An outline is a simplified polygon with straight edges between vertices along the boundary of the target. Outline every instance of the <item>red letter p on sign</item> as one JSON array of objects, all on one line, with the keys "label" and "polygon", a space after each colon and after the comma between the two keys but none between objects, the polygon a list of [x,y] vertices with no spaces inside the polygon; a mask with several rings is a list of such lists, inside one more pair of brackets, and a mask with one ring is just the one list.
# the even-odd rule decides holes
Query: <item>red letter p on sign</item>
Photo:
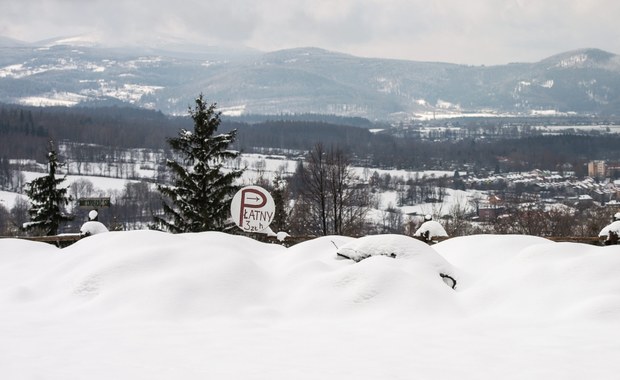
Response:
[{"label": "red letter p on sign", "polygon": [[249,186],[243,188],[237,192],[233,198],[231,205],[231,214],[237,226],[247,232],[259,232],[267,228],[273,219],[275,212],[275,204],[270,194],[263,188],[256,186]]}]

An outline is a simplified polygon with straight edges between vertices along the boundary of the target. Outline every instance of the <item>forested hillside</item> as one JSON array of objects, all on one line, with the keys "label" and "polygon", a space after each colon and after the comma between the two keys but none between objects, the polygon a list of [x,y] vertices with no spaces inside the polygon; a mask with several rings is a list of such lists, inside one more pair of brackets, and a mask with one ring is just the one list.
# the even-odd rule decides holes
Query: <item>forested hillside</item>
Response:
[{"label": "forested hillside", "polygon": [[183,115],[194,95],[204,90],[227,112],[245,115],[297,114],[314,113],[366,118],[371,120],[404,121],[435,113],[453,116],[466,113],[526,115],[536,111],[551,111],[556,113],[617,116],[620,100],[620,60],[615,54],[596,49],[583,49],[562,53],[534,63],[517,63],[493,66],[476,66],[437,62],[426,62],[360,57],[314,48],[296,48],[264,53],[256,51],[229,51],[202,47],[185,51],[163,50],[146,46],[114,49],[94,46],[73,46],[65,39],[48,41],[42,46],[0,46],[0,102],[33,105],[127,105],[160,110],[167,114]]},{"label": "forested hillside", "polygon": [[[225,117],[221,126],[222,133],[237,128],[239,136],[233,148],[247,153],[259,151],[273,153],[300,153],[309,149],[319,142],[340,147],[350,154],[355,164],[385,168],[464,170],[490,170],[513,171],[537,169],[557,170],[559,166],[569,166],[578,172],[584,169],[584,163],[592,159],[620,160],[617,148],[620,144],[620,136],[615,134],[602,135],[574,132],[551,136],[528,134],[518,136],[484,138],[486,134],[463,138],[436,141],[417,137],[395,136],[388,131],[373,133],[369,129],[320,121],[278,120],[253,123],[243,123]],[[67,141],[88,145],[89,155],[97,156],[97,150],[142,148],[155,149],[167,149],[166,140],[182,128],[190,128],[190,118],[168,116],[158,112],[134,108],[114,107],[102,108],[30,107],[0,104],[0,157],[43,160],[48,140]],[[482,127],[491,131],[498,126],[488,124]]]},{"label": "forested hillside", "polygon": [[45,152],[47,139],[66,140],[81,143],[94,144],[124,148],[142,147],[157,148],[164,146],[166,137],[173,135],[178,128],[186,126],[188,119],[169,117],[157,112],[125,107],[94,108],[38,107],[29,107],[0,104],[0,150],[3,156],[14,158],[36,158]]}]

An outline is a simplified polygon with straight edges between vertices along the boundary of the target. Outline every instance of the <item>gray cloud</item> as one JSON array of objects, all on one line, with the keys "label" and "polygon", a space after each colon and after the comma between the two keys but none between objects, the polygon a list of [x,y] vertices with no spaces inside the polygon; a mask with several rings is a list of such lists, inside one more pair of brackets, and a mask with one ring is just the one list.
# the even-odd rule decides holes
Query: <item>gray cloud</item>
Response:
[{"label": "gray cloud", "polygon": [[365,56],[476,64],[497,64],[518,61],[536,61],[563,51],[585,47],[596,47],[620,54],[620,33],[614,18],[620,14],[620,2],[613,0],[434,0],[264,0],[260,2],[245,0],[208,1],[186,0],[152,0],[148,2],[120,0],[18,0],[1,0],[3,10],[0,14],[0,35],[30,41],[52,37],[95,32],[113,44],[119,44],[171,38],[185,39],[199,43],[245,46],[266,50],[303,46],[315,46]]}]

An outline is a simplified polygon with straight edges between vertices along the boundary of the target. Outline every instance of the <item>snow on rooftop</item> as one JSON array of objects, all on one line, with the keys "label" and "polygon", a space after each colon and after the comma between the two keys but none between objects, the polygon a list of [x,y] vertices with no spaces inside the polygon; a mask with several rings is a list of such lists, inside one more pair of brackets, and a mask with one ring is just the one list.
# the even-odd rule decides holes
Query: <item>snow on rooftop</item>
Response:
[{"label": "snow on rooftop", "polygon": [[[358,262],[337,257],[337,247],[364,243],[362,239],[336,236],[317,238],[289,248],[216,232],[174,235],[153,231],[110,232],[88,237],[62,250],[46,243],[0,238],[0,377],[10,379],[44,378],[51,380],[73,378],[104,379],[411,379],[552,379],[615,378],[620,368],[617,357],[620,352],[620,277],[620,246],[599,247],[574,243],[557,243],[538,237],[514,235],[480,235],[451,239],[424,249],[426,254],[403,257],[373,256]],[[442,261],[460,275],[456,290],[446,286],[432,270],[432,263]],[[377,237],[407,250],[393,236]]]}]

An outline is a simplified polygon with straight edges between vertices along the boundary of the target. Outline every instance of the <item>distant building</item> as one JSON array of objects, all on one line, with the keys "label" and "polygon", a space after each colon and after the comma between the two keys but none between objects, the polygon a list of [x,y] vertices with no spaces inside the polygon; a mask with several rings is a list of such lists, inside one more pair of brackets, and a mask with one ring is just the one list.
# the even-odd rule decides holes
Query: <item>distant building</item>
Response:
[{"label": "distant building", "polygon": [[620,163],[615,162],[611,163],[607,163],[606,161],[598,160],[588,162],[588,176],[598,179],[609,178],[616,179],[620,178]]},{"label": "distant building", "polygon": [[478,209],[478,215],[480,220],[484,222],[488,222],[492,221],[496,219],[505,212],[505,208],[503,205],[503,200],[495,195],[490,195],[486,202],[481,203]]},{"label": "distant building", "polygon": [[577,199],[579,205],[590,206],[592,206],[594,202],[594,200],[590,195],[584,194],[586,195],[579,195]]},{"label": "distant building", "polygon": [[599,179],[605,178],[607,175],[607,167],[605,161],[597,160],[593,161],[588,162],[588,176]]}]

